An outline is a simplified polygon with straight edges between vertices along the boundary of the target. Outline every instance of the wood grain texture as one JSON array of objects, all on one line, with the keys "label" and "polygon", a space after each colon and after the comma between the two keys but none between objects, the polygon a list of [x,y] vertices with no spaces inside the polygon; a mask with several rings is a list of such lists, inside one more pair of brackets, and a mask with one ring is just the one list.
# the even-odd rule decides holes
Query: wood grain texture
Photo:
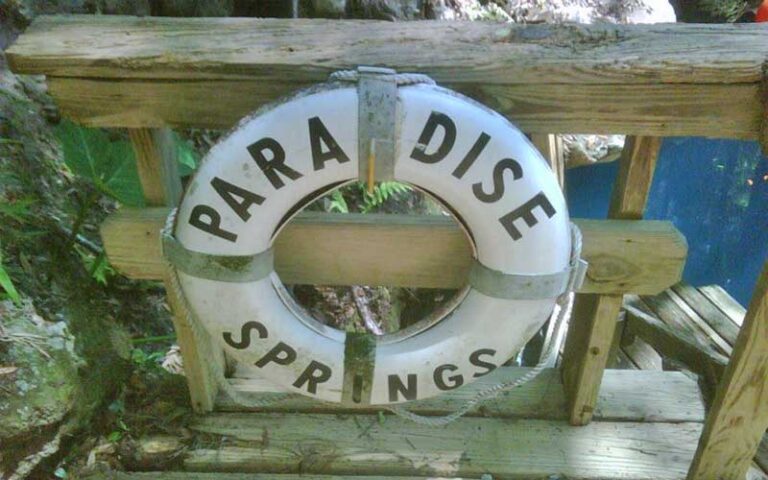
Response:
[{"label": "wood grain texture", "polygon": [[[285,283],[387,285],[433,288],[458,288],[464,284],[471,260],[471,248],[462,230],[449,218],[436,216],[355,215],[303,213],[293,221],[276,240],[276,269]],[[655,293],[679,281],[687,250],[684,239],[671,223],[655,221],[633,222],[620,221],[576,220],[584,235],[584,256],[591,263],[582,291],[605,293],[626,292]],[[165,209],[132,209],[124,208],[108,217],[101,227],[101,233],[110,262],[123,273],[133,278],[159,279],[163,272],[159,243],[159,232],[169,211]]]},{"label": "wood grain texture", "polygon": [[701,293],[739,327],[743,324],[744,318],[746,314],[746,309],[728,294],[723,288],[718,285],[710,285],[697,288]]},{"label": "wood grain texture", "polygon": [[766,263],[757,284],[731,358],[708,415],[695,457],[688,475],[689,480],[703,480],[718,479],[731,480],[742,479],[747,471],[768,425],[768,338],[768,263]]},{"label": "wood grain texture", "polygon": [[398,417],[388,416],[381,420],[375,416],[348,415],[236,414],[211,414],[197,419],[190,427],[196,431],[227,437],[225,442],[213,442],[217,446],[190,451],[184,460],[185,469],[196,471],[259,472],[436,476],[443,477],[491,475],[495,478],[547,478],[551,475],[583,479],[680,479],[684,476],[701,428],[699,423],[668,423],[596,422],[584,428],[569,428],[561,422],[537,420],[501,420],[493,418],[464,418],[446,426],[437,428],[418,425]]},{"label": "wood grain texture", "polygon": [[728,361],[728,357],[715,350],[707,343],[703,343],[683,330],[674,327],[662,321],[638,307],[637,303],[630,301],[627,307],[627,324],[624,329],[627,335],[640,337],[665,358],[676,361],[692,371],[700,375],[711,385],[715,385],[722,376]]},{"label": "wood grain texture", "polygon": [[131,129],[127,130],[134,151],[137,168],[147,205],[152,206],[166,205],[172,207],[176,205],[181,196],[181,184],[177,164],[178,164],[170,130],[166,128],[158,128],[154,129],[146,128]]},{"label": "wood grain texture", "polygon": [[[150,471],[144,472],[110,471],[106,473],[97,473],[89,474],[87,478],[94,480],[425,480],[423,476],[394,476],[346,475],[316,475],[312,474],[236,473],[206,472],[172,471]],[[443,479],[446,480],[466,480],[458,477]]]},{"label": "wood grain texture", "polygon": [[[137,166],[147,205],[160,205],[175,206],[181,194],[181,183],[178,171],[178,162],[170,131],[166,129],[131,129],[129,135],[136,158]],[[224,362],[220,348],[212,346],[205,351],[211,351],[214,358],[203,358],[200,347],[200,342],[212,342],[207,338],[197,338],[183,313],[183,301],[172,288],[168,271],[161,265],[158,271],[158,279],[161,279],[166,287],[166,296],[172,311],[171,317],[183,360],[184,369],[190,394],[191,403],[195,411],[203,412],[212,410],[217,391],[217,386],[211,374],[208,366],[210,362]],[[159,234],[156,238],[159,246]]]},{"label": "wood grain texture", "polygon": [[572,425],[587,425],[591,420],[595,409],[601,382],[614,336],[617,321],[622,305],[622,295],[614,295],[578,294],[575,300],[570,324],[563,353],[562,368],[563,383],[568,397],[569,420]]},{"label": "wood grain texture", "polygon": [[545,134],[538,133],[529,135],[531,142],[547,161],[556,177],[561,188],[561,190],[564,186],[565,176],[565,163],[562,139],[558,135],[552,134]]},{"label": "wood grain texture", "polygon": [[[760,123],[759,88],[753,84],[720,84],[698,85],[668,84],[638,85],[561,85],[553,84],[468,85],[445,83],[446,87],[452,88],[483,103],[504,115],[524,131],[534,133],[564,132],[581,133],[619,133],[664,136],[702,136],[756,139]],[[86,125],[102,127],[127,127],[164,126],[230,129],[241,119],[266,103],[274,101],[310,84],[303,82],[267,82],[254,79],[232,80],[119,80],[80,78],[48,77],[49,90],[64,115]],[[211,92],[215,92],[215,102],[211,102]]]},{"label": "wood grain texture", "polygon": [[[662,136],[689,135],[758,139],[764,116],[761,98],[761,66],[768,48],[743,48],[743,44],[768,45],[768,33],[752,25],[506,25],[483,22],[393,22],[257,19],[186,19],[72,16],[68,17],[40,17],[7,53],[11,65],[18,73],[46,73],[51,93],[66,115],[87,125],[136,127],[163,126],[227,128],[258,107],[299,88],[325,80],[330,72],[362,64],[385,65],[403,71],[417,71],[430,74],[441,84],[474,98],[507,116],[526,132],[620,133]],[[215,45],[208,39],[216,34]]]},{"label": "wood grain texture", "polygon": [[6,53],[15,72],[56,76],[111,78],[259,78],[283,83],[286,79],[311,82],[322,81],[333,71],[351,66],[384,64],[401,71],[419,71],[432,75],[439,82],[469,83],[578,84],[676,83],[689,84],[756,83],[762,81],[762,65],[768,56],[768,33],[758,25],[702,25],[680,24],[639,25],[515,25],[487,22],[424,22],[339,21],[314,19],[184,18],[98,16],[40,16]]},{"label": "wood grain texture", "polygon": [[[574,305],[574,314],[569,327],[563,358],[563,368],[564,384],[569,397],[570,420],[573,425],[584,425],[590,421],[615,333],[617,320],[622,304],[622,295],[600,297],[577,295]],[[650,190],[661,140],[655,137],[633,137],[629,136],[622,151],[619,170],[614,186],[608,214],[609,218],[639,221],[643,214]]]},{"label": "wood grain texture", "polygon": [[[597,400],[594,417],[603,421],[696,422],[703,421],[704,409],[697,383],[679,372],[608,370]],[[527,418],[557,420],[567,420],[565,396],[558,369],[546,369],[536,379],[518,388],[510,390],[472,410],[468,415],[501,418]],[[444,415],[456,410],[462,403],[473,397],[481,390],[492,386],[499,382],[519,377],[530,369],[521,367],[502,367],[493,373],[478,379],[462,388],[447,392],[440,396],[410,404],[408,409],[423,415]],[[236,404],[222,394],[217,398],[216,411],[294,412],[311,413],[374,413],[381,410],[371,406],[350,408],[319,402],[300,395],[293,395],[274,404],[257,409],[249,409]],[[281,388],[247,370],[237,372],[238,377],[231,379],[232,385],[245,395],[260,399],[271,398],[286,392]]]},{"label": "wood grain texture", "polygon": [[619,171],[614,185],[608,214],[609,218],[631,220],[642,219],[649,194],[662,139],[658,137],[640,136],[627,136],[619,163]]},{"label": "wood grain texture", "polygon": [[684,302],[707,322],[731,347],[735,344],[739,331],[739,325],[737,324],[696,288],[682,282],[673,286],[672,289]]}]

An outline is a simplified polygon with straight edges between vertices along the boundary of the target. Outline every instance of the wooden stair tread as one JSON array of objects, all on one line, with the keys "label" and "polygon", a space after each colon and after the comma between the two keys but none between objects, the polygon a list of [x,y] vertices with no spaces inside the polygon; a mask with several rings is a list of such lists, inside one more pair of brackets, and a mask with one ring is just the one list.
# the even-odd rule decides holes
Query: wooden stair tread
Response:
[{"label": "wooden stair tread", "polygon": [[594,422],[585,427],[570,427],[565,422],[541,420],[504,420],[496,418],[463,418],[444,427],[426,427],[394,416],[346,415],[220,413],[199,417],[191,427],[195,431],[226,437],[212,438],[210,448],[203,447],[190,451],[184,460],[185,469],[250,472],[398,475],[478,476],[486,473],[502,478],[540,478],[552,475],[588,479],[595,478],[684,479],[702,429],[700,423],[675,423]]}]

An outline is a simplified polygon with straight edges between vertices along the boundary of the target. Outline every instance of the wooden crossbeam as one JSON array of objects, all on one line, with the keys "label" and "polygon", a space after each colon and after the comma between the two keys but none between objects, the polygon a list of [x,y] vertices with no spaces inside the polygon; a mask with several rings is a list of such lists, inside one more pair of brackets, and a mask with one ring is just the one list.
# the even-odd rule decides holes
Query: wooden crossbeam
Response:
[{"label": "wooden crossbeam", "polygon": [[38,18],[6,53],[15,72],[48,75],[49,89],[66,116],[89,125],[133,127],[166,125],[229,128],[247,113],[298,88],[326,80],[330,72],[363,64],[385,65],[403,71],[419,71],[433,76],[439,83],[469,95],[512,119],[525,132],[626,133],[661,136],[690,135],[758,139],[764,116],[760,87],[762,64],[768,56],[768,30],[752,25],[513,25],[482,22],[394,22],[264,19],[193,19],[71,16]]},{"label": "wooden crossbeam", "polygon": [[[435,288],[459,288],[465,284],[471,259],[471,247],[463,231],[449,218],[440,216],[327,214],[310,212],[299,215],[276,239],[276,269],[285,283],[384,285]],[[620,221],[577,220],[584,236],[584,256],[591,264],[582,291],[606,293],[626,292],[657,293],[680,279],[687,251],[685,239],[670,223],[657,221],[632,222]],[[159,246],[159,232],[168,213],[168,209],[122,209],[111,216],[103,223],[101,231],[107,253],[112,264],[131,278],[160,279],[164,271]]]}]

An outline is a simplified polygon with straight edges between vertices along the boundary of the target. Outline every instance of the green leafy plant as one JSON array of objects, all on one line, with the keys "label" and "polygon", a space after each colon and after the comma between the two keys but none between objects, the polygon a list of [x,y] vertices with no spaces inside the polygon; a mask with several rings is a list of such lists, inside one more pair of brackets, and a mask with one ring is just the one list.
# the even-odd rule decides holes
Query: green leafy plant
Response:
[{"label": "green leafy plant", "polygon": [[144,199],[132,148],[128,141],[121,139],[112,139],[104,130],[81,127],[69,121],[63,121],[55,130],[62,147],[65,164],[75,174],[91,181],[98,191],[109,196],[126,205],[133,206],[144,206]]},{"label": "green leafy plant", "polygon": [[349,213],[349,208],[347,203],[341,190],[334,190],[331,195],[330,200],[328,204],[328,211],[330,212]]},{"label": "green leafy plant", "polygon": [[110,277],[112,277],[117,273],[109,263],[106,256],[103,252],[99,254],[94,254],[83,248],[75,244],[75,250],[79,255],[84,265],[93,279],[99,283],[106,286]]},{"label": "green leafy plant", "polygon": [[373,192],[368,192],[367,185],[363,183],[358,183],[358,187],[363,193],[363,204],[361,209],[362,213],[368,213],[384,204],[390,198],[399,194],[411,191],[413,189],[409,185],[394,181],[386,181],[378,183],[374,187]]},{"label": "green leafy plant", "polygon": [[190,143],[175,132],[173,132],[173,140],[176,147],[176,151],[179,164],[179,172],[181,176],[187,176],[194,172],[200,160],[198,154]]},{"label": "green leafy plant", "polygon": [[0,286],[5,292],[8,297],[17,305],[21,303],[21,298],[12,281],[7,271],[3,265],[2,260],[2,251],[0,251]]}]

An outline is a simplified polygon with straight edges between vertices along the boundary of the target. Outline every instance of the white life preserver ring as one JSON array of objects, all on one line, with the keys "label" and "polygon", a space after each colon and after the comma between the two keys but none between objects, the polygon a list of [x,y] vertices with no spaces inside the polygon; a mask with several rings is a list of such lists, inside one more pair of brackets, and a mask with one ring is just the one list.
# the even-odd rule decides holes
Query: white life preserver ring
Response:
[{"label": "white life preserver ring", "polygon": [[[253,366],[266,378],[300,393],[325,401],[370,404],[391,404],[426,398],[464,385],[500,366],[521,349],[549,317],[555,305],[555,297],[529,299],[499,298],[467,286],[450,314],[414,332],[377,338],[347,334],[310,319],[290,298],[274,271],[250,281],[202,278],[179,269],[180,285],[191,309],[210,334],[238,361]],[[548,165],[523,134],[500,115],[460,95],[433,85],[409,85],[397,89],[397,138],[394,177],[429,192],[447,204],[462,222],[475,247],[476,261],[492,274],[545,275],[557,274],[568,269],[571,250],[570,223],[563,194]],[[265,108],[248,117],[210,151],[188,187],[179,208],[174,231],[175,240],[186,250],[212,256],[232,256],[235,260],[258,254],[271,255],[271,247],[281,227],[311,198],[358,177],[358,93],[354,86],[338,82],[307,90],[283,102]]]}]

